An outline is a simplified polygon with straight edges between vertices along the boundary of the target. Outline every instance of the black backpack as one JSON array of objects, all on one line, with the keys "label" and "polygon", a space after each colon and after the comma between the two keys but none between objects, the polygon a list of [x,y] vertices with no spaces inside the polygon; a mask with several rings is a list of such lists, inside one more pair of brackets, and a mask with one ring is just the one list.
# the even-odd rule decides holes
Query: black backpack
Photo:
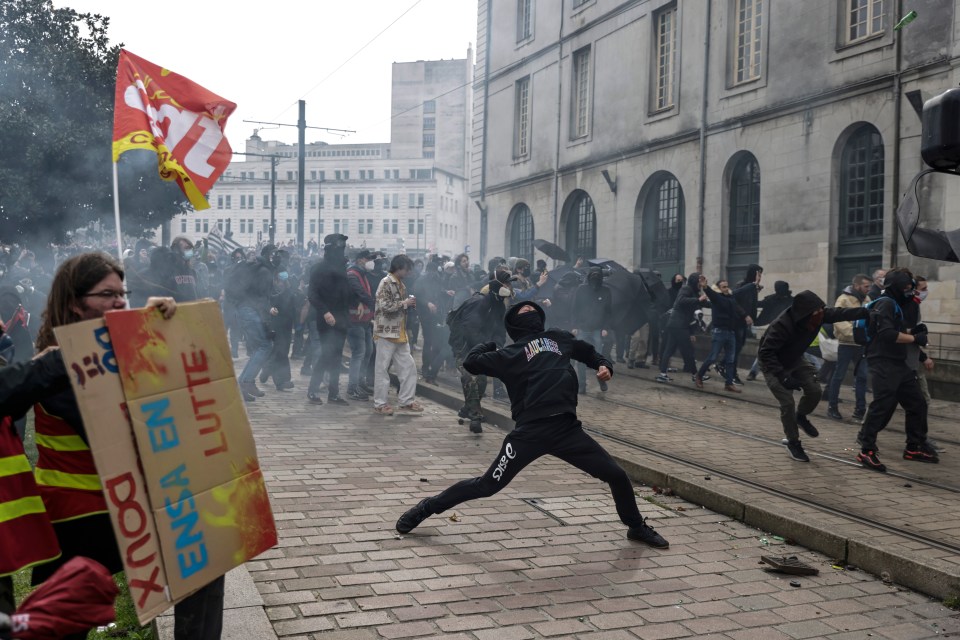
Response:
[{"label": "black backpack", "polygon": [[225,299],[232,303],[238,303],[242,301],[246,298],[248,288],[254,276],[258,266],[257,262],[244,261],[235,264],[228,268],[224,276],[223,285]]},{"label": "black backpack", "polygon": [[[856,344],[864,346],[868,345],[876,334],[876,322],[872,314],[867,318],[863,318],[853,321],[853,337]],[[901,307],[896,302],[891,299],[895,307],[895,319],[902,324],[903,318],[903,313]],[[863,306],[867,309],[872,309],[876,302],[883,298],[878,298]]]}]

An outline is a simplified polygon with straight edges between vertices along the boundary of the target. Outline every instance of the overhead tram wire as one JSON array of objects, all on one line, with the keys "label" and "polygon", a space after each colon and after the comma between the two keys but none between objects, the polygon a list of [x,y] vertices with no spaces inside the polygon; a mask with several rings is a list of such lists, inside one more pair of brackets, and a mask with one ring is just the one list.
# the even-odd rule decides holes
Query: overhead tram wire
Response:
[{"label": "overhead tram wire", "polygon": [[[418,5],[423,0],[415,0],[415,2],[389,24],[332,71],[300,96],[299,100],[303,100],[327,80],[335,74],[369,46]],[[293,102],[276,115],[273,119],[277,119],[297,102]]]}]

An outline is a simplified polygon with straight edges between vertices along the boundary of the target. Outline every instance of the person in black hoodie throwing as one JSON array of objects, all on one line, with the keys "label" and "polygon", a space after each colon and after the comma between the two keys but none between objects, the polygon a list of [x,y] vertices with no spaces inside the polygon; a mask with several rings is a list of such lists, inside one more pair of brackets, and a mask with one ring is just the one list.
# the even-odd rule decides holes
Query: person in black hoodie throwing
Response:
[{"label": "person in black hoodie throwing", "polygon": [[627,537],[657,548],[667,548],[669,543],[645,522],[639,511],[629,478],[606,451],[584,431],[576,415],[577,397],[577,379],[570,360],[576,360],[596,369],[598,381],[610,381],[613,365],[588,343],[577,339],[569,332],[556,329],[544,330],[544,310],[538,305],[527,301],[508,310],[504,320],[507,332],[515,342],[499,350],[494,342],[474,345],[463,365],[472,374],[495,376],[503,381],[510,396],[515,427],[505,438],[498,454],[484,475],[456,483],[438,495],[424,499],[401,516],[395,526],[400,534],[409,533],[431,515],[441,513],[469,500],[492,496],[505,487],[522,469],[542,456],[552,455],[609,484],[621,521],[629,527]]},{"label": "person in black hoodie throwing", "polygon": [[[789,308],[770,324],[760,342],[758,357],[767,385],[780,405],[780,415],[789,454],[795,460],[809,463],[809,458],[804,451],[799,438],[799,427],[812,439],[820,434],[807,417],[816,407],[822,397],[822,390],[816,379],[816,369],[802,356],[824,323],[848,321],[869,317],[869,310],[862,308],[826,308],[824,302],[813,292],[807,290],[798,294]],[[793,391],[802,389],[803,394],[798,405],[794,402]]]}]

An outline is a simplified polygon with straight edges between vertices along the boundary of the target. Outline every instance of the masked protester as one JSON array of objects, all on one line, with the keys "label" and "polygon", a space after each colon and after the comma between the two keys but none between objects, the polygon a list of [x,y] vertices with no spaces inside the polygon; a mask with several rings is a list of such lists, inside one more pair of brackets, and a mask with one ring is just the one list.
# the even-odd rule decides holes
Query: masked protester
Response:
[{"label": "masked protester", "polygon": [[273,334],[271,351],[259,375],[260,383],[266,383],[272,376],[276,391],[285,391],[293,388],[294,384],[291,379],[290,352],[293,328],[299,311],[296,305],[296,300],[289,273],[285,261],[278,261],[277,272],[274,285],[274,290],[270,300],[268,332]]},{"label": "masked protester", "polygon": [[470,421],[469,428],[472,433],[482,433],[482,412],[480,402],[486,388],[486,376],[473,374],[463,367],[463,362],[473,346],[479,343],[492,342],[503,345],[505,338],[502,321],[505,310],[505,301],[513,293],[509,285],[509,271],[499,271],[497,279],[493,280],[481,290],[455,309],[449,319],[450,329],[449,343],[455,357],[461,380],[465,403],[459,412],[459,416]]},{"label": "masked protester", "polygon": [[276,247],[271,244],[262,248],[260,257],[241,266],[242,284],[242,296],[237,305],[237,314],[246,340],[247,352],[250,356],[239,377],[238,381],[245,400],[249,402],[266,394],[256,386],[256,378],[267,361],[272,350],[273,337],[269,325],[271,314],[270,296],[273,292],[275,271],[274,258]]},{"label": "masked protester", "polygon": [[351,354],[350,359],[347,394],[350,399],[361,401],[367,401],[371,393],[361,386],[361,377],[366,375],[369,362],[373,354],[373,322],[375,306],[374,291],[366,274],[373,271],[375,266],[373,254],[365,249],[360,251],[353,263],[347,268],[347,280],[356,298],[356,306],[350,309],[350,325],[348,329],[347,336]]},{"label": "masked protester", "polygon": [[[866,308],[826,308],[824,302],[812,291],[803,291],[796,296],[790,308],[781,314],[768,328],[760,342],[759,353],[760,366],[768,387],[779,403],[782,426],[788,442],[787,447],[792,459],[803,462],[809,462],[809,458],[804,451],[798,434],[801,428],[812,439],[820,434],[807,416],[814,411],[821,398],[822,390],[816,379],[816,368],[802,357],[807,348],[818,334],[823,324],[855,320],[868,317],[869,313]],[[794,390],[803,390],[799,404],[795,403],[793,395]]]},{"label": "masked protester", "polygon": [[[697,372],[693,349],[694,329],[692,328],[702,304],[707,301],[706,295],[702,293],[701,288],[707,281],[700,273],[692,273],[676,295],[673,305],[663,326],[664,337],[662,351],[660,355],[660,372],[655,380],[662,383],[671,382],[672,378],[668,374],[669,362],[675,351],[679,349],[684,362],[684,372],[689,373],[693,379]],[[707,380],[708,376],[703,375],[701,380]]]},{"label": "masked protester", "polygon": [[589,344],[562,330],[544,330],[544,311],[534,303],[519,303],[506,314],[504,325],[514,343],[502,348],[492,341],[474,345],[462,364],[470,374],[495,376],[504,381],[512,403],[512,414],[517,426],[504,439],[500,450],[490,467],[482,476],[458,482],[438,495],[424,499],[401,516],[396,524],[397,531],[406,535],[431,515],[442,513],[469,500],[492,496],[505,487],[525,467],[544,455],[552,455],[609,484],[620,520],[628,527],[627,537],[660,549],[669,547],[669,543],[645,522],[639,511],[629,478],[606,451],[584,431],[576,415],[577,395],[571,360],[583,362],[597,371],[597,379],[604,382],[611,380],[613,365]]},{"label": "masked protester", "polygon": [[197,274],[192,265],[195,257],[195,250],[193,244],[188,238],[181,236],[174,239],[170,246],[173,254],[172,267],[172,284],[175,301],[184,302],[196,300],[201,297],[198,287]]},{"label": "masked protester", "polygon": [[418,303],[415,308],[418,314],[423,334],[422,369],[423,381],[429,384],[436,384],[436,378],[442,363],[440,355],[444,342],[443,328],[446,311],[444,307],[445,299],[440,274],[441,264],[438,259],[428,263],[423,274],[416,282],[414,290]]},{"label": "masked protester", "polygon": [[324,257],[311,271],[309,298],[311,304],[316,308],[320,347],[320,357],[313,369],[308,390],[308,401],[314,404],[324,404],[319,395],[319,387],[325,375],[327,376],[328,392],[327,404],[348,405],[339,393],[339,380],[343,354],[350,319],[349,310],[357,306],[356,298],[347,279],[345,251],[347,236],[340,234],[329,234],[324,239]]},{"label": "masked protester", "polygon": [[904,269],[891,269],[884,275],[882,295],[870,306],[873,313],[870,331],[872,338],[866,346],[866,354],[870,374],[873,397],[858,436],[861,451],[856,458],[865,467],[882,472],[886,472],[886,466],[879,461],[876,439],[879,432],[887,426],[898,404],[905,410],[906,447],[903,452],[903,460],[932,463],[939,462],[938,454],[927,442],[927,404],[922,393],[915,368],[909,362],[919,356],[911,350],[926,346],[928,339],[927,327],[921,323],[909,328],[905,319],[908,312],[913,313],[916,284],[911,273]]}]

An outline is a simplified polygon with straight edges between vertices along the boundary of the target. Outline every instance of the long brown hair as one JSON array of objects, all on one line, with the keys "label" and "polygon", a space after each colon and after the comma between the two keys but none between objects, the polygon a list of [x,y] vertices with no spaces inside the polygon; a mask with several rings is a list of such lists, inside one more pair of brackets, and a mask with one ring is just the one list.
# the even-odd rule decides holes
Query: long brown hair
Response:
[{"label": "long brown hair", "polygon": [[49,346],[57,344],[53,328],[77,322],[82,318],[74,309],[82,307],[82,297],[101,281],[112,273],[117,274],[122,280],[125,272],[118,262],[110,255],[98,251],[74,256],[60,265],[52,282],[35,347],[39,351]]}]

